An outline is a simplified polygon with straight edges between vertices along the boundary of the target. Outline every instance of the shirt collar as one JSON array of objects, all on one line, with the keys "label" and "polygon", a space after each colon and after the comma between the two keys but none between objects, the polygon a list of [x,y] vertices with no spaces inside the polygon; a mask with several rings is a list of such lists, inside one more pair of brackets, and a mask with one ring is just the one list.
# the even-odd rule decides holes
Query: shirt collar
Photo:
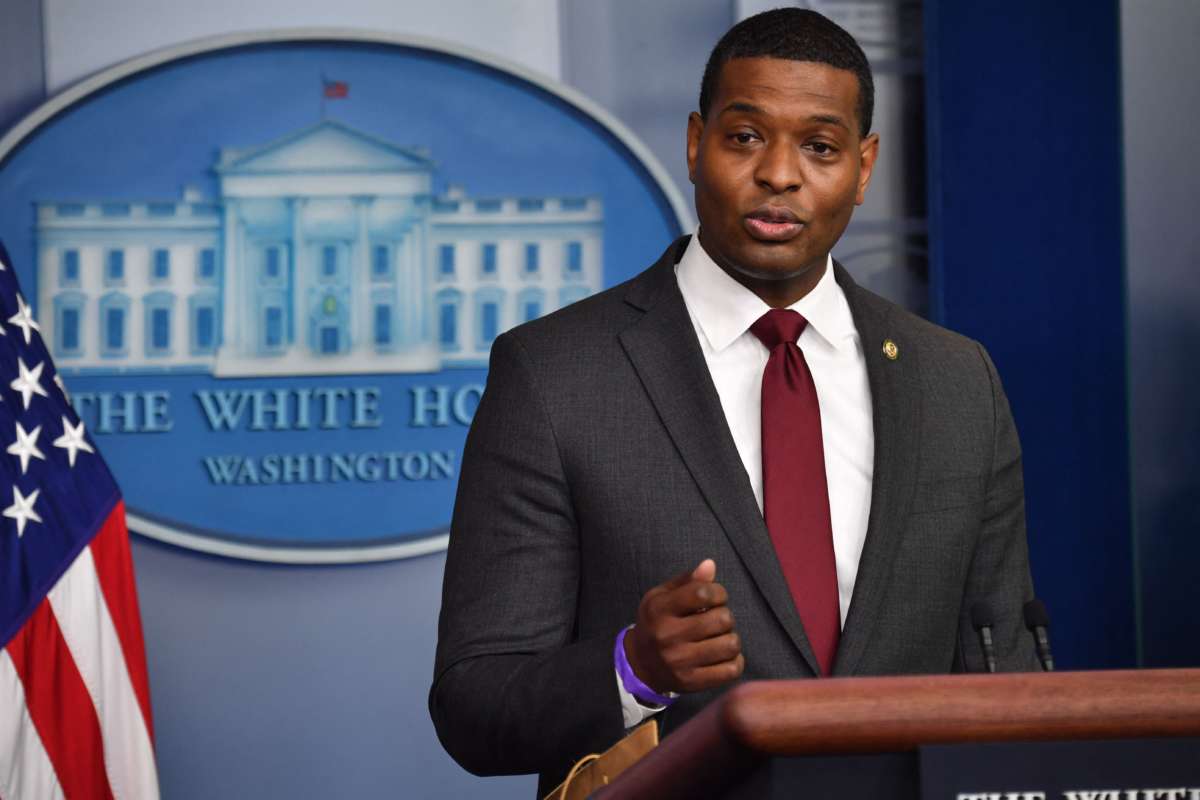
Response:
[{"label": "shirt collar", "polygon": [[[686,304],[714,352],[722,351],[748,330],[755,321],[770,309],[759,297],[731,277],[715,263],[699,242],[697,228],[676,268],[677,280]],[[837,350],[853,346],[857,335],[846,299],[834,276],[831,256],[827,256],[825,273],[811,292],[789,307],[802,315],[817,334]]]}]

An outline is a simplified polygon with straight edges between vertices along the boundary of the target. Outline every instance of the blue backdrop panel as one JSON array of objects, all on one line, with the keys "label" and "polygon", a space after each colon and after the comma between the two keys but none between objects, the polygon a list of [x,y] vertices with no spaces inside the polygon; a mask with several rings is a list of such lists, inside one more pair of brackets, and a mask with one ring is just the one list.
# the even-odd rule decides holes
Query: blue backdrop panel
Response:
[{"label": "blue backdrop panel", "polygon": [[1124,667],[1136,661],[1133,546],[1131,542],[1123,263],[1119,19],[1117,2],[1020,0],[986,4],[931,0],[925,3],[932,309],[937,322],[984,342],[1004,379],[1023,443],[1031,552],[1035,583],[1053,618],[1061,667]]},{"label": "blue backdrop panel", "polygon": [[1188,0],[1154,4],[1127,0],[1122,3],[1123,75],[1129,317],[1132,455],[1136,538],[1139,550],[1142,654],[1145,666],[1200,666],[1200,584],[1194,577],[1200,558],[1200,417],[1196,412],[1200,388],[1200,372],[1193,367],[1196,342],[1200,337],[1200,227],[1195,224],[1196,209],[1200,207],[1200,162],[1193,157],[1200,114],[1200,83],[1178,77],[1200,73],[1200,51],[1195,47],[1200,28],[1200,3]]}]

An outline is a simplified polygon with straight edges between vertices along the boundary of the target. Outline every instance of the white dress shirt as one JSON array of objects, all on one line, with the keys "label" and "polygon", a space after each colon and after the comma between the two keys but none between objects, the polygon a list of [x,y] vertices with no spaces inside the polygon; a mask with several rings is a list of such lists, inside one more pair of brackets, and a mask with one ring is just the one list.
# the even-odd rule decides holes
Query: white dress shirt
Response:
[{"label": "white dress shirt", "polygon": [[[831,257],[819,282],[810,293],[789,307],[809,321],[797,342],[813,375],[819,406],[839,593],[840,619],[844,625],[855,582],[869,517],[873,471],[874,441],[871,400],[863,348],[844,293],[835,280]],[[771,307],[721,269],[701,246],[696,232],[676,268],[677,281],[721,403],[731,433],[759,507],[763,508],[760,405],[762,377],[770,352],[748,329]],[[626,691],[618,676],[625,725],[631,728],[658,710],[643,706]]]}]

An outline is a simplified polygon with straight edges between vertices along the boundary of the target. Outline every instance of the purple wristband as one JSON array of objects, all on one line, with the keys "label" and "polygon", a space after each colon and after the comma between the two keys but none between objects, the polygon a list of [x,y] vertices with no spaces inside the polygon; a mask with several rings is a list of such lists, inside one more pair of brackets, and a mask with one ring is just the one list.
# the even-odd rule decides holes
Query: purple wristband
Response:
[{"label": "purple wristband", "polygon": [[637,677],[627,659],[624,647],[624,641],[626,634],[632,626],[629,626],[621,631],[616,638],[614,653],[615,667],[625,689],[638,700],[647,705],[667,706],[674,702],[674,697],[661,695],[648,686]]}]

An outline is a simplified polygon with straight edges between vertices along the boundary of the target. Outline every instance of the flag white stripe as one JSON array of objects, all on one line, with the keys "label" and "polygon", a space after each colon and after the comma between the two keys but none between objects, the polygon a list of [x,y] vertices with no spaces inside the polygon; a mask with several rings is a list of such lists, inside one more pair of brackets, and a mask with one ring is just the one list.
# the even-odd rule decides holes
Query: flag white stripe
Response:
[{"label": "flag white stripe", "polygon": [[4,649],[0,653],[0,796],[6,800],[58,800],[64,796],[52,764],[29,714],[23,686],[8,651]]},{"label": "flag white stripe", "polygon": [[48,598],[62,633],[95,706],[104,743],[105,766],[113,796],[122,800],[147,800],[159,797],[152,745],[125,662],[121,645],[104,599],[90,548],[84,548],[73,564],[49,593]]}]

